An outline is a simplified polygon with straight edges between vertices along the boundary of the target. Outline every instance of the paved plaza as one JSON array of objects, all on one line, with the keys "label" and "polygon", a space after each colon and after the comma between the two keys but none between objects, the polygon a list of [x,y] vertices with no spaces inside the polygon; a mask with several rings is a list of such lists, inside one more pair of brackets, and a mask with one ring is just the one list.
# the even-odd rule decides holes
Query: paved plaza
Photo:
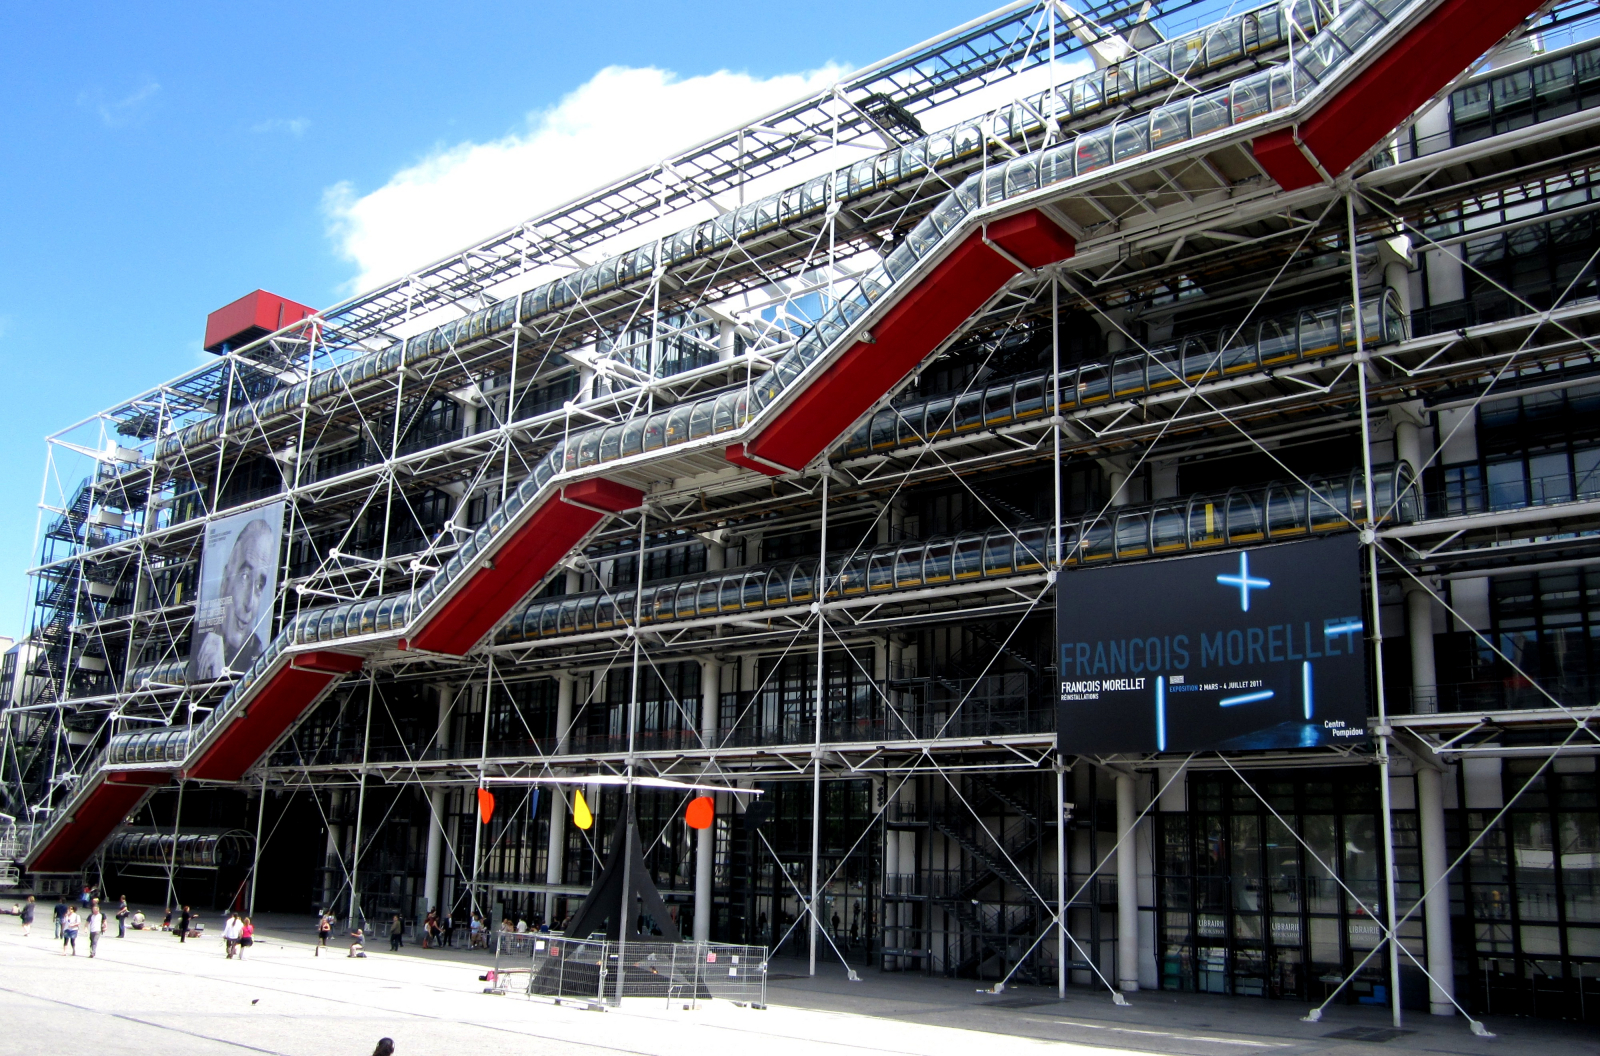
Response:
[{"label": "paved plaza", "polygon": [[294,1056],[365,1056],[382,1035],[396,1039],[398,1056],[627,1053],[673,1056],[751,1052],[764,1056],[832,1054],[926,1054],[930,1056],[1013,1053],[1172,1053],[1187,1056],[1297,1056],[1302,1053],[1538,1053],[1542,1056],[1593,1054],[1598,1046],[1584,1029],[1546,1021],[1490,1020],[1496,1040],[1473,1038],[1462,1021],[1412,1016],[1407,1033],[1381,1042],[1352,1036],[1389,1026],[1385,1009],[1335,1007],[1320,1024],[1301,1023],[1302,1005],[1256,999],[1143,993],[1119,1009],[1102,993],[1073,991],[1064,1003],[1037,987],[1017,987],[997,996],[980,993],[973,982],[865,972],[861,982],[851,984],[835,964],[811,980],[800,962],[773,962],[768,1010],[756,1010],[713,1001],[687,1011],[658,1000],[630,999],[621,1011],[593,1012],[515,996],[485,995],[478,977],[488,962],[480,952],[407,949],[393,955],[382,942],[363,960],[350,960],[339,947],[315,956],[308,922],[289,918],[266,922],[246,960],[227,962],[218,937],[180,943],[168,933],[144,932],[103,939],[98,958],[62,956],[47,919],[25,941],[14,917],[0,920],[0,1056],[86,1052],[202,1056],[246,1051]]}]

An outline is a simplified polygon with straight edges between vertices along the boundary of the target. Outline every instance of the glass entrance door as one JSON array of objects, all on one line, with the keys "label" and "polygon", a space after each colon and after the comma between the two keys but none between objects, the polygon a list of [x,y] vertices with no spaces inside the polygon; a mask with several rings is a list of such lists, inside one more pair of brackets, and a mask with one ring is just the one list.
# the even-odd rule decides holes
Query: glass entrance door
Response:
[{"label": "glass entrance door", "polygon": [[[1230,774],[1196,774],[1189,779],[1189,811],[1159,813],[1157,882],[1162,989],[1320,1000],[1349,976],[1380,934],[1373,916],[1379,904],[1380,852],[1375,774],[1368,766],[1327,771],[1247,773],[1250,785]],[[1384,957],[1371,961],[1345,989],[1353,1001],[1387,1002]]]}]

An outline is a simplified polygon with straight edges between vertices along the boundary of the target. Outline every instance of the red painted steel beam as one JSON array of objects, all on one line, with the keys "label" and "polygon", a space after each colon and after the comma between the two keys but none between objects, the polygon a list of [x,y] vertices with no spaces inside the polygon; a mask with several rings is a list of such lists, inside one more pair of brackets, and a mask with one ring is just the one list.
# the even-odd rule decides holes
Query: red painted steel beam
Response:
[{"label": "red painted steel beam", "polygon": [[1295,129],[1283,129],[1261,136],[1252,144],[1256,159],[1267,173],[1287,191],[1317,183],[1323,176],[1305,155],[1307,151],[1331,177],[1339,175],[1542,5],[1536,0],[1446,0],[1349,83],[1298,123],[1299,145],[1295,141]]},{"label": "red painted steel beam", "polygon": [[1051,220],[1035,210],[989,223],[986,230],[973,232],[886,313],[871,330],[872,342],[857,342],[816,378],[776,418],[749,441],[728,447],[724,455],[729,461],[773,476],[805,466],[901,381],[1019,271],[1015,260],[1035,269],[1073,256],[1076,242]]},{"label": "red painted steel beam", "polygon": [[271,674],[256,684],[256,689],[244,703],[240,714],[187,765],[183,775],[189,779],[231,782],[239,780],[337,679],[362,667],[362,658],[329,650],[287,656]]},{"label": "red painted steel beam", "polygon": [[78,870],[123,821],[155,788],[170,782],[169,772],[136,771],[107,773],[74,809],[70,818],[43,846],[35,847],[28,861],[28,869],[33,872],[72,872]]},{"label": "red painted steel beam", "polygon": [[643,492],[600,477],[574,483],[548,499],[491,554],[479,557],[480,565],[444,606],[402,646],[451,655],[464,655],[533,590],[605,516],[640,506]]}]

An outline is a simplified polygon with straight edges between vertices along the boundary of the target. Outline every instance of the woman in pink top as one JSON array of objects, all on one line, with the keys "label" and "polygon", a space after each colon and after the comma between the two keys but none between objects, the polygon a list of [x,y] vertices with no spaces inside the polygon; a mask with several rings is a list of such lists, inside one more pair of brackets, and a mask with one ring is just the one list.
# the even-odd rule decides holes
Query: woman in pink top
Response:
[{"label": "woman in pink top", "polygon": [[243,960],[244,950],[253,945],[253,934],[254,930],[251,918],[244,918],[238,952],[240,960]]}]

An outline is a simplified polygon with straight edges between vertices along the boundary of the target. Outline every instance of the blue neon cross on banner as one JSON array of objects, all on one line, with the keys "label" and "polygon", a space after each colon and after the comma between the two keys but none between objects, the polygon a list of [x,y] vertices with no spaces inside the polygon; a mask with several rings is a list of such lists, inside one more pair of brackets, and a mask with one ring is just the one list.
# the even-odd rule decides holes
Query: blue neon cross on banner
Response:
[{"label": "blue neon cross on banner", "polygon": [[1240,566],[1238,575],[1216,575],[1216,582],[1222,585],[1239,588],[1241,611],[1249,611],[1249,594],[1251,589],[1265,589],[1271,586],[1270,580],[1252,577],[1249,572],[1247,551],[1239,554]]}]

